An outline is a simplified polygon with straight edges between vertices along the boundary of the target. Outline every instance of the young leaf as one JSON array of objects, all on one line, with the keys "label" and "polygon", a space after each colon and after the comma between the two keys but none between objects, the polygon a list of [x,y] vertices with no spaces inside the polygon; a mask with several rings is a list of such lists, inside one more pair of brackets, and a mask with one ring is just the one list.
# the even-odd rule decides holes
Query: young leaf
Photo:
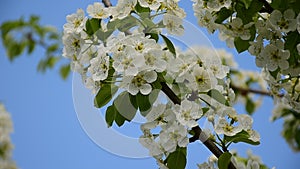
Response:
[{"label": "young leaf", "polygon": [[248,113],[248,114],[252,115],[255,110],[255,103],[249,98],[247,98],[246,103],[246,110]]},{"label": "young leaf", "polygon": [[150,39],[154,39],[157,43],[159,39],[159,38],[158,34],[154,33],[147,33],[144,35],[149,36],[150,34]]},{"label": "young leaf", "polygon": [[61,77],[65,80],[68,76],[70,73],[70,64],[67,64],[60,67],[60,73]]},{"label": "young leaf", "polygon": [[161,34],[160,35],[163,39],[166,44],[168,49],[169,49],[169,51],[175,55],[176,55],[175,47],[174,46],[172,42],[165,36]]},{"label": "young leaf", "polygon": [[101,19],[91,18],[92,19],[88,19],[86,22],[86,30],[85,30],[88,35],[90,36],[94,34],[96,32],[101,28],[101,24],[99,23],[101,23]]},{"label": "young leaf", "polygon": [[225,98],[219,91],[215,89],[210,89],[212,90],[208,91],[207,95],[208,95],[220,103],[225,104],[223,105],[229,106],[229,103]]},{"label": "young leaf", "polygon": [[248,132],[243,130],[243,131],[240,132],[233,136],[226,136],[225,134],[224,139],[228,142],[232,142],[236,143],[241,142],[247,143],[253,145],[258,145],[261,143],[259,142],[255,142],[249,139],[250,135],[249,136]]},{"label": "young leaf", "polygon": [[139,92],[136,96],[137,104],[138,106],[140,111],[143,112],[149,110],[151,107],[152,106],[149,98],[149,95],[143,95],[140,93]]},{"label": "young leaf", "polygon": [[184,169],[186,165],[186,148],[177,148],[177,150],[176,151],[171,153],[167,158],[167,165],[169,169]]},{"label": "young leaf", "polygon": [[219,169],[228,169],[228,165],[230,164],[231,158],[232,155],[228,152],[223,153],[219,158],[218,161],[218,165]]},{"label": "young leaf", "polygon": [[96,108],[100,108],[107,104],[112,98],[113,95],[117,92],[118,88],[117,86],[109,84],[104,84],[100,89],[94,99],[94,105]]},{"label": "young leaf", "polygon": [[131,102],[130,98],[130,94],[128,92],[124,91],[125,92],[120,93],[116,99],[114,101],[114,105],[116,109],[120,114],[121,115],[125,118],[126,118],[127,121],[131,121],[134,117],[136,115],[137,109]]},{"label": "young leaf", "polygon": [[221,10],[216,13],[217,17],[215,21],[215,23],[221,24],[222,22],[232,15],[233,11],[233,10],[228,9],[225,7],[224,7],[220,9]]},{"label": "young leaf", "polygon": [[107,108],[105,116],[106,124],[107,122],[108,127],[112,127],[114,120],[115,122],[119,127],[123,125],[126,119],[118,112],[113,103],[112,105]]}]

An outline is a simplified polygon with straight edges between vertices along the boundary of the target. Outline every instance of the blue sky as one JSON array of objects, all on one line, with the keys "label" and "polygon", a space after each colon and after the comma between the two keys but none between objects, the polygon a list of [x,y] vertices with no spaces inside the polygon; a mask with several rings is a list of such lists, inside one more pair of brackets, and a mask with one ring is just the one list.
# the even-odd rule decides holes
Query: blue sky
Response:
[{"label": "blue sky", "polygon": [[[142,168],[148,169],[157,168],[154,160],[150,158],[141,159],[121,157],[111,153],[98,146],[90,137],[93,133],[86,132],[87,130],[81,126],[83,120],[79,121],[77,117],[81,108],[76,107],[77,113],[76,115],[72,94],[72,76],[65,81],[61,80],[56,69],[49,71],[45,74],[37,73],[36,68],[38,61],[43,55],[43,50],[38,49],[30,56],[25,55],[17,59],[11,64],[5,56],[5,52],[1,44],[0,51],[0,75],[1,79],[0,94],[0,99],[5,105],[8,111],[11,113],[14,124],[14,132],[12,135],[12,140],[15,146],[13,153],[13,157],[19,167],[23,169],[51,169],[55,168],[74,169],[82,169],[131,168],[135,169]],[[242,155],[245,155],[246,150],[251,148],[255,154],[260,155],[265,163],[270,167],[275,166],[279,169],[283,168],[296,169],[296,163],[300,156],[291,150],[280,135],[282,125],[282,121],[278,121],[274,123],[269,122],[270,113],[273,105],[271,99],[265,99],[264,104],[254,116],[254,128],[260,132],[261,136],[261,145],[255,147],[250,145],[242,144],[232,147],[239,150]],[[52,25],[62,30],[62,26],[65,22],[66,15],[75,12],[77,8],[81,8],[86,9],[87,5],[95,1],[87,0],[83,1],[75,0],[70,1],[64,0],[41,1],[39,0],[11,0],[9,1],[2,1],[0,7],[0,23],[7,20],[19,18],[21,16],[28,18],[32,13],[41,16],[41,23]],[[246,53],[239,55],[233,50],[226,47],[225,42],[220,42],[215,35],[209,36],[209,38],[217,48],[225,48],[229,51],[234,53],[241,67],[245,69],[255,69],[254,58]],[[209,152],[201,143],[193,143],[189,148],[189,163],[187,168],[196,168],[196,164],[206,160]],[[142,152],[142,149],[129,147],[122,142],[99,131],[97,134],[99,140],[106,140],[109,147],[122,147],[122,151],[135,152]],[[136,124],[128,125],[124,128],[117,131],[135,138],[136,133],[131,133],[132,128],[138,128]],[[191,11],[191,2],[180,3],[186,7],[188,15],[187,20],[193,23],[197,23]],[[84,113],[94,112],[96,109],[90,108]],[[244,111],[240,107],[238,111]]]}]

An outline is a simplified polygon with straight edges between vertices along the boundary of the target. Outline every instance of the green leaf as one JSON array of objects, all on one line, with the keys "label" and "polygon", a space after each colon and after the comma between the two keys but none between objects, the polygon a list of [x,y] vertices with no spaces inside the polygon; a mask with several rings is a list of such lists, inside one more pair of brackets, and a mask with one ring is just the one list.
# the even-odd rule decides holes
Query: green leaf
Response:
[{"label": "green leaf", "polygon": [[150,39],[154,39],[157,43],[159,39],[159,38],[158,34],[154,33],[147,33],[144,35],[149,36],[150,34]]},{"label": "green leaf", "polygon": [[60,67],[60,73],[61,77],[65,80],[69,75],[70,73],[70,64],[67,64]]},{"label": "green leaf", "polygon": [[112,98],[115,93],[117,92],[118,88],[117,86],[110,84],[104,84],[100,89],[96,95],[94,99],[94,105],[96,108],[100,108],[107,104]]},{"label": "green leaf", "polygon": [[50,56],[46,58],[41,60],[40,61],[38,65],[38,71],[44,72],[49,68],[51,68],[56,64],[59,59],[58,57]]},{"label": "green leaf", "polygon": [[176,53],[175,48],[173,44],[167,37],[162,34],[159,35],[163,38],[163,39],[166,44],[168,49],[169,49],[169,51],[175,55],[176,55]]},{"label": "green leaf", "polygon": [[86,22],[86,28],[85,32],[90,36],[91,36],[101,28],[101,19],[91,18],[92,19],[88,19]]},{"label": "green leaf", "polygon": [[222,22],[228,18],[233,14],[233,10],[228,9],[225,7],[224,7],[220,9],[221,10],[216,13],[217,17],[215,21],[215,23],[221,24]]},{"label": "green leaf", "polygon": [[142,13],[148,13],[149,14],[151,10],[149,10],[151,9],[147,7],[147,8],[140,6],[139,2],[138,2],[135,7],[135,11],[141,14]]},{"label": "green leaf", "polygon": [[51,45],[47,48],[46,53],[49,54],[50,54],[58,50],[59,48],[59,44],[55,44],[57,43]]},{"label": "green leaf", "polygon": [[255,108],[255,103],[251,100],[253,99],[247,98],[246,101],[246,110],[251,116],[255,110],[256,106]]},{"label": "green leaf", "polygon": [[273,0],[271,4],[272,8],[276,9],[282,12],[283,12],[287,9],[288,9],[289,4],[287,0]]},{"label": "green leaf", "polygon": [[210,89],[212,90],[208,91],[207,95],[208,95],[220,103],[225,105],[228,106],[229,106],[229,102],[225,99],[224,95],[222,95],[219,91],[215,89]]},{"label": "green leaf", "polygon": [[299,44],[300,42],[300,36],[297,30],[293,32],[290,32],[287,34],[285,44],[284,43],[285,49],[286,49],[290,51],[290,56],[288,60],[289,60],[290,65],[292,65],[296,63],[298,63],[298,61],[300,58],[300,56],[297,49],[297,44]]},{"label": "green leaf", "polygon": [[169,156],[167,158],[167,165],[169,169],[185,169],[186,163],[187,162],[186,157],[186,148],[177,148],[176,151],[173,152],[169,154]]},{"label": "green leaf", "polygon": [[235,143],[242,142],[247,143],[253,145],[258,145],[261,143],[259,142],[255,142],[249,139],[250,136],[247,131],[242,130],[242,131],[233,136],[226,136],[225,134],[224,138],[226,141],[227,142],[231,142]]},{"label": "green leaf", "polygon": [[34,51],[36,43],[35,45],[35,41],[31,40],[28,40],[28,44],[27,48],[28,48],[27,54],[30,54]]},{"label": "green leaf", "polygon": [[228,167],[230,163],[232,155],[228,152],[224,152],[219,158],[218,161],[218,165],[219,169],[228,169]]},{"label": "green leaf", "polygon": [[247,9],[244,2],[238,1],[235,6],[235,8],[237,12],[237,17],[241,18],[243,22],[243,24],[246,24],[252,21],[253,21],[253,17],[260,11],[263,5],[263,3],[259,0],[252,0],[250,5]]},{"label": "green leaf", "polygon": [[136,96],[137,104],[138,106],[140,111],[143,112],[144,112],[150,109],[152,105],[149,98],[149,95],[144,95],[140,93],[139,92]]},{"label": "green leaf", "polygon": [[244,4],[245,8],[248,9],[252,1],[253,0],[241,0]]},{"label": "green leaf", "polygon": [[134,117],[136,115],[137,109],[131,102],[130,98],[130,94],[128,92],[124,91],[125,92],[120,93],[114,101],[114,105],[116,109],[127,121],[131,121]]},{"label": "green leaf", "polygon": [[110,127],[114,124],[112,123],[115,122],[119,127],[123,125],[124,124],[126,120],[117,110],[114,105],[114,104],[110,106],[109,106],[106,111],[105,118],[106,122],[109,128]]},{"label": "green leaf", "polygon": [[120,20],[119,24],[117,24],[117,26],[118,30],[122,32],[126,32],[127,31],[133,27],[137,26],[139,23],[136,18],[130,15],[124,18],[125,19]]}]

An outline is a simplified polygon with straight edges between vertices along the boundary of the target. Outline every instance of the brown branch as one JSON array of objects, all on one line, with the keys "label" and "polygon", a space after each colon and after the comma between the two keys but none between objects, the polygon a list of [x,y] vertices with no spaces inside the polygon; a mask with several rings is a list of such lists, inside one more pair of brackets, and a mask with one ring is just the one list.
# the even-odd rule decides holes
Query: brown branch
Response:
[{"label": "brown branch", "polygon": [[[231,83],[230,86],[234,91],[237,91],[241,93],[241,95],[245,96],[246,95],[250,93],[258,94],[260,95],[273,97],[273,96],[270,92],[261,90],[254,89],[241,87],[239,86],[237,86]],[[281,94],[278,94],[277,97],[282,97],[285,95]]]},{"label": "brown branch", "polygon": [[263,3],[264,6],[263,11],[268,13],[271,14],[274,9],[273,9],[269,3],[265,0],[258,0]]},{"label": "brown branch", "polygon": [[[161,89],[169,98],[174,104],[178,104],[179,105],[181,104],[181,100],[180,99],[169,87],[165,82],[161,82],[162,89]],[[223,153],[215,144],[212,140],[208,139],[203,143],[218,159]],[[194,127],[191,129],[195,132],[194,136],[189,139],[189,141],[190,143],[195,141],[200,139],[199,138],[199,137],[202,131],[202,129],[198,126]],[[228,169],[236,169],[234,165],[231,162],[228,167]]]},{"label": "brown branch", "polygon": [[102,0],[102,2],[106,8],[107,7],[113,6],[112,5],[110,1],[111,0]]}]

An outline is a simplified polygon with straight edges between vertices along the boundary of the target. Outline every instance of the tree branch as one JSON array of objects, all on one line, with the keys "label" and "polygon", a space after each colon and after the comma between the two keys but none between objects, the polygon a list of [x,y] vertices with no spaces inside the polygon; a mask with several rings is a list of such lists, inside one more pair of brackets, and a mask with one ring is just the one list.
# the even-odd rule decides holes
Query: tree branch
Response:
[{"label": "tree branch", "polygon": [[[161,89],[169,98],[174,104],[178,104],[179,105],[181,104],[181,100],[180,99],[169,87],[165,82],[161,82],[162,89]],[[224,153],[216,146],[212,140],[208,139],[202,143],[218,158]],[[199,137],[202,131],[202,129],[198,126],[194,127],[192,129],[195,133],[195,135],[189,139],[189,141],[190,143],[195,141],[200,139],[199,138]],[[228,167],[228,169],[236,169],[235,167],[231,162]]]},{"label": "tree branch", "polygon": [[107,7],[113,6],[112,5],[110,1],[111,0],[102,0],[102,2],[106,8]]},{"label": "tree branch", "polygon": [[258,1],[262,2],[265,8],[263,8],[263,11],[268,13],[271,14],[274,9],[273,9],[269,3],[265,0],[260,0]]},{"label": "tree branch", "polygon": [[[238,91],[244,96],[248,94],[248,93],[252,93],[261,95],[273,97],[271,93],[267,91],[259,90],[248,88],[244,88],[239,86],[235,86],[235,85],[231,83],[230,86],[233,90]],[[279,97],[283,97],[285,95],[281,94],[276,95]]]}]

